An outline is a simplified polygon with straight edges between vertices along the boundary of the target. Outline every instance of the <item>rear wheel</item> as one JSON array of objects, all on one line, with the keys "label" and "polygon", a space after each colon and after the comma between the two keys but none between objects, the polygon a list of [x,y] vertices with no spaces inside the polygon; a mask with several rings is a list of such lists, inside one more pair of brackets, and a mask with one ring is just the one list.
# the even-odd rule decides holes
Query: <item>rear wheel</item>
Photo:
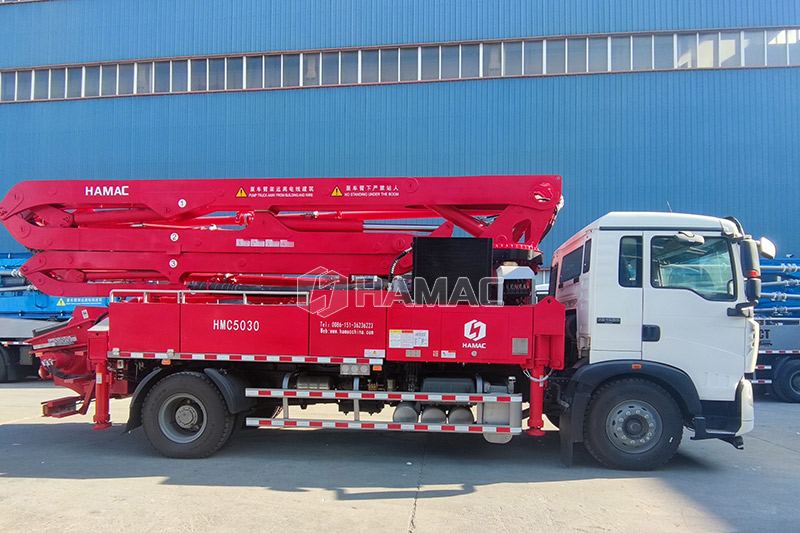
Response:
[{"label": "rear wheel", "polygon": [[681,441],[683,430],[683,421],[680,409],[669,393],[657,384],[641,379],[624,379],[601,386],[593,395],[585,421],[584,434],[586,448],[600,463],[612,468],[632,470],[649,470],[663,465],[673,457]]},{"label": "rear wheel", "polygon": [[778,369],[773,381],[773,389],[778,397],[785,402],[800,403],[800,360],[796,359],[790,359],[782,364]]},{"label": "rear wheel", "polygon": [[234,427],[235,416],[229,412],[224,399],[217,388],[204,374],[193,372],[180,372],[166,377],[154,385],[145,399],[142,414],[142,423],[146,436],[155,449],[165,456],[177,458],[200,458],[210,456],[222,447],[228,440]]}]

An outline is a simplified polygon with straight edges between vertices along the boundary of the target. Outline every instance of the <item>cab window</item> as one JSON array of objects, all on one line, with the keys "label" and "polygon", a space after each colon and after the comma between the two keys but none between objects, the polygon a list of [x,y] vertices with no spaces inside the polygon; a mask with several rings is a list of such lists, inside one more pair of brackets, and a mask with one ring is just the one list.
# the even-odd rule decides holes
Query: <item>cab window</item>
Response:
[{"label": "cab window", "polygon": [[621,237],[620,243],[619,262],[618,281],[621,286],[626,287],[642,287],[642,237],[634,236]]},{"label": "cab window", "polygon": [[560,287],[564,285],[565,283],[576,279],[580,277],[582,268],[583,251],[583,247],[580,247],[564,256],[562,261],[559,282]]},{"label": "cab window", "polygon": [[703,244],[685,242],[674,237],[664,236],[651,239],[651,285],[656,288],[691,290],[707,300],[735,300],[735,281],[730,246],[726,239],[719,237],[705,237]]}]

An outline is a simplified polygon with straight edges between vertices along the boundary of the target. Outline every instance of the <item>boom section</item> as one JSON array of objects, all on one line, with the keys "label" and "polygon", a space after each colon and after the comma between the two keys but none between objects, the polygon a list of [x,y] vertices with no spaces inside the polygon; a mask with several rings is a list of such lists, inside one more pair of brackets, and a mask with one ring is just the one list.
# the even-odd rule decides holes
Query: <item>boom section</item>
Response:
[{"label": "boom section", "polygon": [[410,247],[414,236],[451,237],[456,226],[473,237],[492,238],[495,249],[519,249],[532,258],[539,256],[537,246],[554,222],[561,203],[561,178],[553,175],[422,177],[180,180],[27,181],[14,186],[0,204],[0,218],[15,239],[36,253],[20,270],[40,290],[51,295],[104,296],[114,289],[148,289],[181,290],[195,282],[265,285],[296,282],[296,276],[325,269],[345,278],[359,275],[378,276],[408,272],[412,265],[410,256],[399,257]]}]

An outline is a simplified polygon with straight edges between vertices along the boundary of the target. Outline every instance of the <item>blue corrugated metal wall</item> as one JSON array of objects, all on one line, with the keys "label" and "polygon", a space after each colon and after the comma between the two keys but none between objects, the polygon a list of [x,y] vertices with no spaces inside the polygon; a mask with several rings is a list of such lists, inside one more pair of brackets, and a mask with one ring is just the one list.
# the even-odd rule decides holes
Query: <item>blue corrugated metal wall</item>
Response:
[{"label": "blue corrugated metal wall", "polygon": [[[698,71],[561,77],[203,95],[144,97],[7,105],[0,105],[0,186],[4,191],[15,181],[39,178],[167,178],[269,176],[453,175],[493,173],[558,173],[564,175],[566,207],[547,245],[548,250],[601,213],[619,209],[666,209],[740,217],[751,232],[773,236],[783,251],[800,252],[800,240],[787,214],[789,206],[800,205],[798,129],[800,122],[800,68],[729,71]],[[0,63],[13,66],[157,56],[612,31],[800,24],[800,3],[795,1],[617,2],[449,2],[319,1],[269,2],[220,0],[216,2],[93,0],[60,0],[0,8]],[[8,236],[1,235],[0,250],[13,246]]]}]

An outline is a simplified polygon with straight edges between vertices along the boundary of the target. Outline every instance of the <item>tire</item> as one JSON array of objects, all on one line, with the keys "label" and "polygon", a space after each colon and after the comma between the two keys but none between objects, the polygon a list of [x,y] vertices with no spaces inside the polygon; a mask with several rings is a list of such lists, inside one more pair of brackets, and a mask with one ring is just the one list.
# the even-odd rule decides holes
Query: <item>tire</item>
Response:
[{"label": "tire", "polygon": [[683,419],[681,411],[673,398],[664,388],[650,381],[629,377],[600,386],[592,396],[584,423],[584,443],[591,455],[603,465],[614,469],[635,470],[649,470],[657,468],[668,462],[675,454],[680,444],[683,432]]},{"label": "tire", "polygon": [[778,398],[785,402],[796,403],[800,403],[800,359],[789,359],[782,364],[777,370],[777,372],[773,380],[772,387]]},{"label": "tire", "polygon": [[193,372],[180,372],[168,376],[162,379],[151,388],[144,401],[142,413],[142,423],[146,436],[153,447],[164,456],[175,458],[203,458],[212,455],[226,444],[234,428],[235,415],[229,412],[225,401],[218,389],[204,374]]}]

